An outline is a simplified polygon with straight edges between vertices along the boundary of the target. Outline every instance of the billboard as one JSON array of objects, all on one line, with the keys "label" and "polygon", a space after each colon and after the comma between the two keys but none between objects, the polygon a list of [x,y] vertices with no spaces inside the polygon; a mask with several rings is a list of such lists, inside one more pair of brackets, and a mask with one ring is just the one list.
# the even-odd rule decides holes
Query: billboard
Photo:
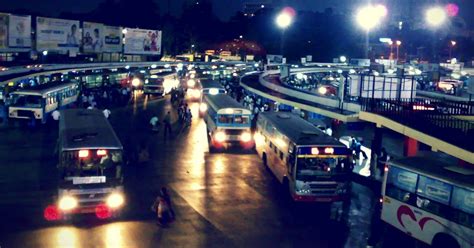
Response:
[{"label": "billboard", "polygon": [[8,14],[6,14],[0,13],[0,49],[3,49],[7,48],[8,26]]},{"label": "billboard", "polygon": [[72,54],[78,53],[79,49],[81,37],[79,26],[79,21],[59,19],[39,17],[37,17],[36,30],[36,46],[38,51],[44,51],[46,50],[64,52],[69,52]]},{"label": "billboard", "polygon": [[31,16],[10,15],[9,18],[8,41],[8,46],[11,48],[31,48],[32,41],[31,38]]},{"label": "billboard", "polygon": [[269,54],[265,57],[267,57],[267,63],[268,65],[281,64],[283,63],[283,55],[273,55]]},{"label": "billboard", "polygon": [[134,29],[127,29],[125,36],[124,53],[131,54],[142,54],[159,55],[161,50],[161,31],[154,30]]},{"label": "billboard", "polygon": [[86,53],[101,53],[104,45],[103,27],[105,26],[103,24],[87,22],[83,22],[83,33],[82,42],[83,52]]},{"label": "billboard", "polygon": [[104,41],[103,52],[122,52],[122,27],[106,26],[106,24],[103,28]]}]

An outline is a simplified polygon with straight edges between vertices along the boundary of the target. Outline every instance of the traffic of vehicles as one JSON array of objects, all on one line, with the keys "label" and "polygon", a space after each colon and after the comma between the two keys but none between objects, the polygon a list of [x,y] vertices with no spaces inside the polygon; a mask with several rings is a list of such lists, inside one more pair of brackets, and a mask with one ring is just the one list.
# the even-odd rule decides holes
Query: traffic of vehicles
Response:
[{"label": "traffic of vehicles", "polygon": [[[352,152],[344,140],[338,140],[326,134],[313,124],[290,112],[264,112],[255,117],[253,113],[230,96],[222,84],[213,79],[202,79],[195,70],[190,70],[183,81],[188,94],[188,100],[199,101],[199,114],[205,120],[210,153],[237,147],[249,152],[255,149],[262,162],[282,185],[292,200],[296,202],[331,203],[350,201],[352,165],[354,165]],[[471,236],[474,210],[471,202],[473,185],[469,183],[474,172],[449,167],[437,161],[430,162],[427,168],[425,159],[410,158],[403,160],[392,160],[387,164],[382,193],[382,220],[414,238],[431,245],[451,244],[443,247],[471,247],[474,242]],[[96,110],[63,110],[61,114],[58,146],[59,156],[58,168],[60,175],[57,201],[45,210],[45,218],[49,220],[69,219],[73,215],[83,213],[94,214],[101,219],[119,216],[126,202],[122,182],[122,156],[123,148],[114,131],[101,112]],[[12,103],[9,107],[9,117],[15,119],[36,119],[46,122],[52,111],[66,108],[78,101],[79,83],[64,81],[44,84],[35,87],[17,90],[11,93]],[[116,79],[117,83],[126,80],[129,87],[142,91],[146,95],[164,96],[181,85],[177,74],[173,72],[151,73],[140,71],[134,74],[119,74],[126,79]],[[335,96],[336,88],[318,93]],[[449,92],[455,87],[451,81],[445,80]],[[444,83],[439,82],[438,87],[442,89]],[[113,74],[107,74],[106,82]],[[252,132],[252,121],[256,131]],[[103,82],[93,87],[101,87]]]}]

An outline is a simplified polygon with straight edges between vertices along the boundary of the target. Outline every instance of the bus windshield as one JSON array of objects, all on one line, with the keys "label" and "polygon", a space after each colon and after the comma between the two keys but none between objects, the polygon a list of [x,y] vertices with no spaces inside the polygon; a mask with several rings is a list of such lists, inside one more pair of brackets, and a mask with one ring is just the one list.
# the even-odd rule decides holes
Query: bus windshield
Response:
[{"label": "bus windshield", "polygon": [[[62,174],[62,178],[73,177],[105,176],[108,178],[120,178],[120,169],[118,168],[122,162],[122,152],[119,150],[83,150],[87,152],[87,156],[80,156],[80,151],[66,151],[61,154],[60,167]],[[99,151],[105,151],[103,155],[97,155]]]},{"label": "bus windshield", "polygon": [[221,124],[237,124],[246,125],[250,124],[250,117],[247,115],[219,115],[218,118],[218,122]]},{"label": "bus windshield", "polygon": [[13,106],[20,107],[41,107],[41,102],[42,98],[41,96],[31,95],[27,95],[13,94]]},{"label": "bus windshield", "polygon": [[320,176],[336,175],[342,172],[346,172],[350,171],[350,167],[348,162],[346,158],[336,157],[317,157],[313,158],[298,158],[297,161],[296,176],[296,180],[309,181],[316,180]]}]

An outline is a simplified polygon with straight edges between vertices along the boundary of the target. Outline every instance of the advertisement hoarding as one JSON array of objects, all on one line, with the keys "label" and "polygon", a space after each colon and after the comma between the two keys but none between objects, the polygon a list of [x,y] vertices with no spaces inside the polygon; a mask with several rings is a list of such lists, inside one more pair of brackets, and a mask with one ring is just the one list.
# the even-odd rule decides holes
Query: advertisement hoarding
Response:
[{"label": "advertisement hoarding", "polygon": [[43,51],[47,50],[51,51],[68,52],[71,54],[76,54],[79,50],[79,48],[81,37],[79,26],[79,21],[68,20],[60,19],[37,17],[36,30],[36,46],[38,51]]},{"label": "advertisement hoarding", "polygon": [[83,52],[86,53],[101,53],[104,45],[103,27],[105,26],[103,24],[87,22],[83,22],[83,33],[82,42]]},{"label": "advertisement hoarding", "polygon": [[265,57],[267,57],[267,64],[269,65],[278,64],[282,64],[283,62],[283,56],[281,55],[275,55],[269,54]]},{"label": "advertisement hoarding", "polygon": [[3,49],[7,48],[8,26],[8,14],[6,14],[0,13],[0,49]]},{"label": "advertisement hoarding", "polygon": [[104,25],[103,28],[104,45],[102,51],[105,52],[122,52],[122,29],[121,27],[117,27]]},{"label": "advertisement hoarding", "polygon": [[32,44],[31,35],[31,16],[10,15],[9,18],[8,41],[9,48],[30,49]]},{"label": "advertisement hoarding", "polygon": [[161,50],[161,31],[154,30],[134,29],[127,29],[125,36],[124,53],[129,54],[159,55]]}]

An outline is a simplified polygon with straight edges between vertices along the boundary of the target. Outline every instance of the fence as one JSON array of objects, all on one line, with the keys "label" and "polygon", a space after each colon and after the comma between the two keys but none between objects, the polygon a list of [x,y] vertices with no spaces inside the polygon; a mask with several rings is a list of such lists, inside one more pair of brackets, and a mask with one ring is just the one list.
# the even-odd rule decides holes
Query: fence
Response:
[{"label": "fence", "polygon": [[362,110],[369,112],[376,113],[419,131],[470,151],[474,151],[474,123],[452,117],[449,113],[466,114],[473,115],[473,103],[468,103],[446,102],[427,100],[417,100],[413,101],[401,99],[402,100],[370,99],[365,98],[361,100]]}]

